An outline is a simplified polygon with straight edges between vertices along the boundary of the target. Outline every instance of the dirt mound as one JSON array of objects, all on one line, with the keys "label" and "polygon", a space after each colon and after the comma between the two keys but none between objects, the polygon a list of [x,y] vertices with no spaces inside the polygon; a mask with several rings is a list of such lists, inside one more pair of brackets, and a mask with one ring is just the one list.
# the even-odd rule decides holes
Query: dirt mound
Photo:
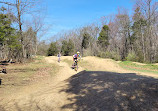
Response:
[{"label": "dirt mound", "polygon": [[88,57],[83,58],[83,61],[85,61],[89,62],[92,66],[91,66],[94,70],[98,70],[102,71],[100,70],[105,71],[117,71],[115,70],[120,71],[122,72],[122,70],[125,71],[127,70],[123,70],[116,62],[111,59],[100,59],[102,58],[88,56]]},{"label": "dirt mound", "polygon": [[138,75],[148,76],[151,77],[158,78],[158,74],[149,73],[134,71],[126,70],[119,66],[117,62],[111,59],[104,59],[96,57],[92,57],[91,56],[83,58],[83,61],[85,61],[89,63],[88,65],[89,65],[88,69],[90,70],[99,71],[110,71],[120,73],[136,73]]}]

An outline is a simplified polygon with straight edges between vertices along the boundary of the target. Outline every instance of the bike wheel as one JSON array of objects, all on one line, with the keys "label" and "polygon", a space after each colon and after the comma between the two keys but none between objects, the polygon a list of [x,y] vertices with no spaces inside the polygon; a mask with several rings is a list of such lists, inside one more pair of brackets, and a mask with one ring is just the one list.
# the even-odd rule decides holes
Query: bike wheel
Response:
[{"label": "bike wheel", "polygon": [[79,70],[78,69],[78,64],[75,68],[75,71]]}]

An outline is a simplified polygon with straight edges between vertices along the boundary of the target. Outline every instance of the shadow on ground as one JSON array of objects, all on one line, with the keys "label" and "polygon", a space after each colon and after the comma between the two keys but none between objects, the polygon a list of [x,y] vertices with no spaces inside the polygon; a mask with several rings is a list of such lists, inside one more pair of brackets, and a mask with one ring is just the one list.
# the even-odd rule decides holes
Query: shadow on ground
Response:
[{"label": "shadow on ground", "polygon": [[158,79],[136,75],[135,73],[123,73],[125,74],[111,72],[95,71],[83,71],[79,73],[78,73],[67,80],[69,84],[69,86],[65,91],[65,89],[61,91],[62,93],[62,91],[66,92],[70,94],[76,94],[76,96],[72,98],[69,98],[70,101],[76,99],[75,103],[71,104],[67,104],[62,107],[63,111],[65,109],[74,109],[77,111],[158,111]]}]

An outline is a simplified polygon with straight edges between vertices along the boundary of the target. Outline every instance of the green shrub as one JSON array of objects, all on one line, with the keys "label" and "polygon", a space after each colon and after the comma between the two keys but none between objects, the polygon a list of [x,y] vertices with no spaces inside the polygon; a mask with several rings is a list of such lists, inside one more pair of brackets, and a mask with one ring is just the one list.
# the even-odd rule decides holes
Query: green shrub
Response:
[{"label": "green shrub", "polygon": [[86,56],[93,56],[90,48],[86,48],[88,49],[83,49],[83,54],[84,58]]},{"label": "green shrub", "polygon": [[98,52],[97,56],[102,58],[106,58],[106,53],[104,52],[100,52],[102,51]]},{"label": "green shrub", "polygon": [[130,52],[126,58],[127,61],[133,61],[137,62],[139,58],[138,58],[134,52]]},{"label": "green shrub", "polygon": [[121,59],[120,55],[116,52],[112,51],[111,54],[111,59],[113,59],[117,61],[121,60]]},{"label": "green shrub", "polygon": [[108,51],[104,52],[99,52],[97,56],[103,58],[108,58],[113,59],[118,61],[119,59],[120,61],[120,55],[116,54],[118,53],[113,51],[111,52]]},{"label": "green shrub", "polygon": [[137,62],[145,63],[144,62],[144,57],[142,51],[138,51],[136,54],[137,58]]},{"label": "green shrub", "polygon": [[106,52],[102,52],[101,55],[102,58],[106,58]]},{"label": "green shrub", "polygon": [[106,58],[111,58],[112,55],[111,52],[107,51],[105,53]]},{"label": "green shrub", "polygon": [[98,52],[97,55],[97,57],[101,57],[101,52]]}]

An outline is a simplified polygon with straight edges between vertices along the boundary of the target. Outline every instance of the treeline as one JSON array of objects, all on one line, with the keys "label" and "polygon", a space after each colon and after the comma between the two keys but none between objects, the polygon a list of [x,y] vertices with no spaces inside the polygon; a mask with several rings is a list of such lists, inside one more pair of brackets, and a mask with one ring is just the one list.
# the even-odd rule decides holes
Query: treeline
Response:
[{"label": "treeline", "polygon": [[40,18],[35,8],[35,5],[37,5],[38,1],[32,0],[18,0],[8,1],[2,0],[4,1],[0,1],[0,2],[2,6],[0,10],[0,61],[3,60],[14,59],[12,60],[20,62],[24,62],[27,60],[32,58],[32,57],[38,53],[38,48],[37,50],[38,44],[37,35],[42,26],[41,23]]},{"label": "treeline", "polygon": [[133,9],[133,14],[129,15],[128,11],[125,9],[118,9],[118,13],[117,14],[108,16],[101,19],[101,25],[98,21],[98,24],[93,24],[77,29],[64,33],[59,34],[57,35],[60,39],[55,42],[50,43],[50,47],[47,52],[47,55],[55,55],[59,52],[61,52],[63,56],[64,55],[71,55],[75,53],[75,52],[79,50],[83,56],[96,56],[115,59],[116,60],[126,60],[151,63],[158,62],[158,2],[157,2],[153,0],[136,0]]}]

